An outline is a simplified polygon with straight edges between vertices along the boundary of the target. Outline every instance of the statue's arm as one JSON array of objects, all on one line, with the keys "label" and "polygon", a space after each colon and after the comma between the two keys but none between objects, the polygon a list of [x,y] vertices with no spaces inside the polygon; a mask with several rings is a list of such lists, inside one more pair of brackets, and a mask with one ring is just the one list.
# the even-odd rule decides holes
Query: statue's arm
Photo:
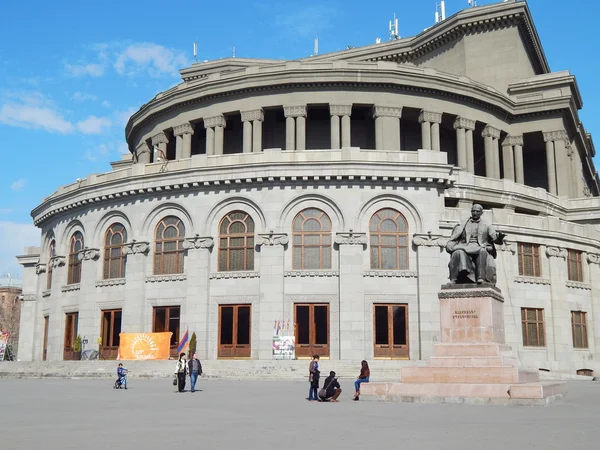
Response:
[{"label": "statue's arm", "polygon": [[460,240],[461,235],[463,229],[460,224],[456,224],[452,231],[451,235],[447,243],[446,244],[446,250],[448,253],[452,253]]}]

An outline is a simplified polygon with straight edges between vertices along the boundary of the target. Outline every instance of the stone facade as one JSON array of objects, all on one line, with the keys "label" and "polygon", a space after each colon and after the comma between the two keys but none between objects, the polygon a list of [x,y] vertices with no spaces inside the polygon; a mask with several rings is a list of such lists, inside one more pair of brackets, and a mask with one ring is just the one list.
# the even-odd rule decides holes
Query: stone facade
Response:
[{"label": "stone facade", "polygon": [[[152,331],[154,307],[180,306],[180,324],[196,332],[200,358],[219,358],[220,308],[229,305],[250,305],[249,359],[270,359],[274,323],[298,324],[295,305],[328,305],[327,351],[331,359],[352,360],[377,357],[377,305],[402,305],[405,317],[406,340],[397,344],[402,357],[417,360],[430,358],[440,330],[438,291],[447,278],[448,255],[441,250],[454,224],[465,219],[473,202],[484,204],[486,218],[509,236],[498,255],[498,284],[505,299],[506,341],[526,365],[562,371],[596,368],[600,353],[600,249],[598,179],[593,164],[594,146],[577,115],[581,102],[574,77],[567,72],[550,73],[525,2],[513,2],[463,11],[419,36],[296,61],[228,59],[194,65],[181,71],[183,83],[153,99],[132,116],[125,131],[133,159],[113,164],[114,171],[90,176],[79,183],[61,187],[31,213],[42,234],[40,251],[19,258],[25,269],[24,293],[36,299],[23,304],[20,359],[40,360],[45,342],[47,359],[62,359],[66,312],[78,312],[78,333],[92,343],[100,336],[102,311],[122,309],[121,332]],[[170,270],[156,269],[162,260],[157,232],[164,217],[174,217],[179,225],[180,253]],[[543,308],[544,345],[523,345],[521,308]],[[320,218],[318,265],[311,250],[303,250],[297,220],[317,210]],[[107,232],[116,223],[123,229],[125,272],[110,268]],[[243,253],[229,253],[226,217],[237,211],[243,219]],[[395,243],[389,251],[376,243],[378,214],[395,214]],[[573,350],[572,312],[585,312],[587,338],[584,347]],[[79,231],[84,247],[73,251],[72,238]],[[489,42],[481,34],[498,37],[492,50],[484,51]],[[532,268],[524,264],[530,247]],[[243,267],[231,261],[243,255]],[[484,52],[474,58],[475,44]]]}]

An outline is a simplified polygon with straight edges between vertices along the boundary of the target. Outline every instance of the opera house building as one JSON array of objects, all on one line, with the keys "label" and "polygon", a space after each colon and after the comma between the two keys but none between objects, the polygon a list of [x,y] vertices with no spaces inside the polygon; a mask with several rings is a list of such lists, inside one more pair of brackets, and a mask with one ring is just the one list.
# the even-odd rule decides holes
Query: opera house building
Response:
[{"label": "opera house building", "polygon": [[90,175],[49,195],[31,213],[41,233],[40,244],[17,258],[25,268],[18,359],[54,361],[73,358],[73,339],[80,334],[107,359],[117,357],[119,333],[172,331],[172,355],[185,329],[196,333],[198,355],[203,360],[232,359],[273,360],[273,334],[295,335],[295,358],[316,354],[331,360],[426,360],[440,337],[439,290],[448,280],[448,254],[444,248],[453,227],[468,218],[473,204],[483,205],[483,218],[507,236],[497,251],[497,285],[504,298],[506,341],[523,364],[557,372],[600,371],[600,184],[593,162],[595,147],[578,114],[583,104],[575,77],[567,71],[551,71],[526,2],[508,2],[466,9],[414,36],[293,60],[229,58],[195,64],[181,70],[181,83],[149,100],[130,118],[125,131],[130,153],[105,173]]}]

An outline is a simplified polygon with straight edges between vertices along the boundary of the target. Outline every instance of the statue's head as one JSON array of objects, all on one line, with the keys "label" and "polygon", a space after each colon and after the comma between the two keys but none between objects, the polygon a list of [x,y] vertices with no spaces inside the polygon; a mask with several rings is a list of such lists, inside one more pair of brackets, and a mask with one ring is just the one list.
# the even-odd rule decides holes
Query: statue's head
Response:
[{"label": "statue's head", "polygon": [[483,207],[479,204],[474,204],[471,209],[471,217],[476,220],[477,220],[482,216],[483,212]]}]

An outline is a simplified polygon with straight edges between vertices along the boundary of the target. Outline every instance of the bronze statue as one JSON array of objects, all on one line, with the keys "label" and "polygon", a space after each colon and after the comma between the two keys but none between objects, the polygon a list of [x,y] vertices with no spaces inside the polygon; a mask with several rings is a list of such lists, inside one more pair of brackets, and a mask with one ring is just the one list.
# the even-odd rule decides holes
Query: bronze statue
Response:
[{"label": "bronze statue", "polygon": [[449,265],[449,277],[452,282],[458,284],[476,283],[481,284],[486,282],[496,284],[496,272],[495,259],[497,255],[495,244],[502,244],[505,234],[496,231],[492,225],[482,221],[483,207],[478,204],[474,204],[471,209],[471,217],[463,224],[457,224],[454,228],[446,247],[447,252],[451,254]]}]

